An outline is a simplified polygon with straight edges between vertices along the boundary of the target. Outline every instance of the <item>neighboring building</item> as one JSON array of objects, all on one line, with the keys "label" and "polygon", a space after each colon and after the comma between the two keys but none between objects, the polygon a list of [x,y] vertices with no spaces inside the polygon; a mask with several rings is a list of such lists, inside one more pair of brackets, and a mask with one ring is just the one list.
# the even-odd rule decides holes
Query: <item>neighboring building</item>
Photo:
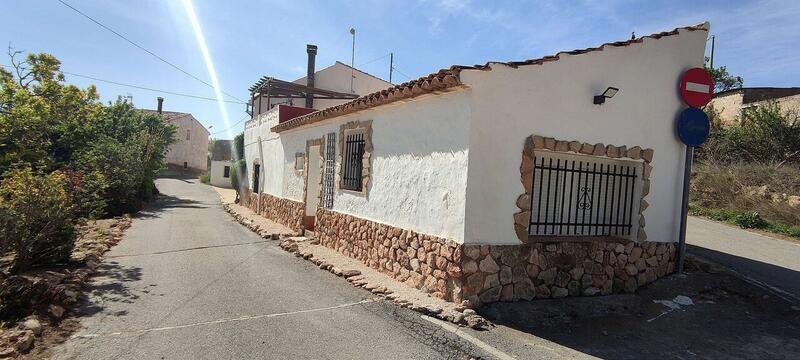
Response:
[{"label": "neighboring building", "polygon": [[[250,194],[244,194],[245,203],[256,212],[299,231],[314,232],[321,244],[357,259],[405,283],[451,301],[470,300],[472,306],[497,301],[602,294],[633,290],[674,271],[681,210],[681,195],[685,147],[674,134],[675,119],[685,107],[674,87],[686,69],[702,66],[709,27],[707,23],[625,41],[518,62],[494,62],[473,66],[456,66],[328,108],[283,121],[280,106],[247,122],[245,137]],[[619,88],[618,94],[601,105],[593,105],[593,98],[611,87]]]},{"label": "neighboring building", "polygon": [[211,156],[209,174],[211,186],[212,185],[220,187],[231,188],[232,186],[230,178],[230,174],[232,163],[232,150],[233,142],[230,140],[215,140]]},{"label": "neighboring building", "polygon": [[708,106],[714,109],[718,114],[719,118],[723,124],[729,125],[741,122],[744,116],[744,110],[748,108],[755,107],[774,101],[780,106],[782,110],[800,112],[800,87],[783,88],[763,87],[746,87],[719,92],[716,94]]},{"label": "neighboring building", "polygon": [[170,169],[185,171],[196,173],[203,173],[207,171],[208,167],[208,142],[210,133],[202,124],[189,113],[163,111],[163,98],[159,97],[157,110],[142,110],[160,114],[169,122],[177,127],[176,134],[176,143],[171,145],[166,155],[166,161]]},{"label": "neighboring building", "polygon": [[318,48],[314,45],[307,45],[307,75],[291,82],[284,81],[268,77],[263,77],[249,89],[251,93],[251,98],[249,107],[254,118],[279,104],[316,109],[322,109],[337,105],[362,95],[388,88],[392,84],[386,81],[338,61],[332,65],[318,71],[315,70],[315,57]]}]

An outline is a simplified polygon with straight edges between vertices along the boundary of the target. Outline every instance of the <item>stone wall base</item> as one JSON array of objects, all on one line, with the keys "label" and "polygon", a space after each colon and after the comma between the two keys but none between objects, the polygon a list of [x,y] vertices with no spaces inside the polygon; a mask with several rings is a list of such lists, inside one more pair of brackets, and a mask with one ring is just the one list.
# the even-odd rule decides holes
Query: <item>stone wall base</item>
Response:
[{"label": "stone wall base", "polygon": [[288,227],[301,235],[304,229],[303,220],[305,213],[305,204],[300,202],[278,197],[265,193],[260,193],[258,203],[258,214],[268,219],[275,221]]},{"label": "stone wall base", "polygon": [[266,218],[279,223],[288,227],[301,235],[304,229],[303,224],[303,218],[305,214],[305,205],[301,202],[291,200],[274,196],[266,193],[256,194],[246,188],[244,192],[241,196],[242,205],[248,208],[252,211]]},{"label": "stone wall base", "polygon": [[462,246],[444,239],[368,220],[322,208],[318,208],[316,216],[317,235],[321,244],[362,262],[412,287],[424,290],[439,298],[457,303],[462,301],[461,278]]},{"label": "stone wall base", "polygon": [[464,277],[463,297],[471,302],[473,306],[499,301],[530,300],[536,298],[559,298],[569,296],[588,296],[618,292],[633,292],[639,287],[673,272],[676,246],[672,243],[617,241],[587,239],[582,242],[538,243],[502,246],[478,245],[468,245],[463,248],[462,272]]}]

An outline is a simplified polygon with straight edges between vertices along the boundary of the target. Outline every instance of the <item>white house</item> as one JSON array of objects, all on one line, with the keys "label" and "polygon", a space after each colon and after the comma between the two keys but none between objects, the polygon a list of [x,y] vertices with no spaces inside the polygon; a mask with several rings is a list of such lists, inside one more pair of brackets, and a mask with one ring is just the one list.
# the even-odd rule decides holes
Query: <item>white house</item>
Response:
[{"label": "white house", "polygon": [[176,126],[176,142],[169,147],[165,159],[169,168],[175,170],[188,171],[198,173],[202,173],[206,172],[208,165],[207,160],[209,132],[192,114],[188,113],[167,111],[162,111],[164,98],[158,97],[157,110],[142,110],[149,112],[155,112],[161,115],[170,123]]},{"label": "white house", "polygon": [[231,176],[232,145],[233,145],[231,140],[215,140],[211,156],[210,163],[209,176],[211,185],[221,187],[228,188],[232,187],[230,176]]},{"label": "white house", "polygon": [[[251,209],[298,231],[313,231],[322,244],[357,259],[406,283],[449,301],[469,300],[472,306],[497,301],[599,294],[633,290],[673,271],[679,224],[684,147],[674,134],[675,119],[684,107],[677,90],[680,75],[687,69],[702,66],[708,23],[586,49],[564,52],[538,59],[453,67],[325,109],[282,121],[279,109],[273,109],[249,121],[245,132],[246,154],[249,174],[251,194],[245,197]],[[592,103],[595,95],[617,93],[602,104]]]}]

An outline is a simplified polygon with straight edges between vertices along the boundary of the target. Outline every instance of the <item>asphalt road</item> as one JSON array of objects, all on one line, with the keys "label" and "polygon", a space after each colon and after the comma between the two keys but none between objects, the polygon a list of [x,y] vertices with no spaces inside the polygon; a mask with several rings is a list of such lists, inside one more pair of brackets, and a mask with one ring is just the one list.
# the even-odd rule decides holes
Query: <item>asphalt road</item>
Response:
[{"label": "asphalt road", "polygon": [[98,274],[93,281],[89,300],[81,308],[83,329],[53,351],[57,359],[243,359],[269,358],[368,359],[424,359],[486,357],[479,348],[410,311],[386,303],[366,292],[281,250],[275,242],[265,241],[235,222],[221,207],[217,192],[193,180],[161,179],[156,183],[164,196],[151,208],[139,214],[121,242],[109,252]]},{"label": "asphalt road", "polygon": [[727,225],[695,217],[689,217],[687,229],[687,249],[688,253],[701,256],[733,270],[747,279],[770,288],[787,299],[800,305],[800,243],[773,238]]}]

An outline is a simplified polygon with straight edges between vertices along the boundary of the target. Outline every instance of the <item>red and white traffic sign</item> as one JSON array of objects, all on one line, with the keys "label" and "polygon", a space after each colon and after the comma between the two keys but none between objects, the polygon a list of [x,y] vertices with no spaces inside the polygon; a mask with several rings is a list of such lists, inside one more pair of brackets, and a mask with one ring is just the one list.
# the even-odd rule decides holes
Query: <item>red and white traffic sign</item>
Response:
[{"label": "red and white traffic sign", "polygon": [[692,68],[685,72],[680,81],[680,93],[685,103],[691,107],[695,108],[699,108],[709,103],[714,95],[714,83],[710,74],[704,68]]}]

